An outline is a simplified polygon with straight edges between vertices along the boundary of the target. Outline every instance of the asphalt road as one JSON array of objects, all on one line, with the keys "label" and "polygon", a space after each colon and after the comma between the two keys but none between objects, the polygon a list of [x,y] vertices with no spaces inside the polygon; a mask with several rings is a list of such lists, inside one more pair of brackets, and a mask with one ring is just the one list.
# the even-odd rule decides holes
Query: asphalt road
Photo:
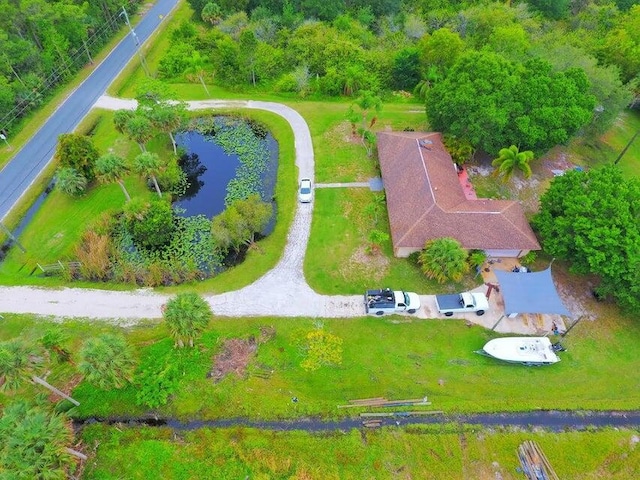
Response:
[{"label": "asphalt road", "polygon": [[[60,134],[73,131],[110,84],[137,52],[136,44],[131,35],[127,35],[95,69],[89,77],[70,95],[33,137],[0,172],[0,220],[4,219],[11,209],[39,174],[51,160],[55,150],[57,139]],[[177,3],[178,0],[158,0],[134,28],[141,45],[147,40]]]}]

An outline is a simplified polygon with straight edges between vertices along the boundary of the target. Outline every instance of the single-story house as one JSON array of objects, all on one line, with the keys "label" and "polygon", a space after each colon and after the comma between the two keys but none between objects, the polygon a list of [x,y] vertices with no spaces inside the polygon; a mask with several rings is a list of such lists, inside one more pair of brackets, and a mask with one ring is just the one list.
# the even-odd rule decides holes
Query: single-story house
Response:
[{"label": "single-story house", "polygon": [[456,238],[466,250],[479,249],[494,257],[520,257],[532,250],[540,250],[540,245],[525,216],[521,205],[515,200],[468,199],[459,180],[457,168],[443,145],[441,134],[420,132],[381,132],[376,135],[381,173],[386,195],[391,235],[395,256],[404,257],[423,249],[426,241],[446,237]]}]

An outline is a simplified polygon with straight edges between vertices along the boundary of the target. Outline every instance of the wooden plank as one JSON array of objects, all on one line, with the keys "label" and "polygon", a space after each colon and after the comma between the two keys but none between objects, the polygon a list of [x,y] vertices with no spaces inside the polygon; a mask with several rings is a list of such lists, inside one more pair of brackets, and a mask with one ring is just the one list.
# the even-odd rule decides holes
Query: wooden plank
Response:
[{"label": "wooden plank", "polygon": [[373,401],[378,401],[378,400],[382,401],[386,401],[388,400],[384,397],[372,397],[374,398],[358,399],[349,400],[349,403],[367,403]]}]

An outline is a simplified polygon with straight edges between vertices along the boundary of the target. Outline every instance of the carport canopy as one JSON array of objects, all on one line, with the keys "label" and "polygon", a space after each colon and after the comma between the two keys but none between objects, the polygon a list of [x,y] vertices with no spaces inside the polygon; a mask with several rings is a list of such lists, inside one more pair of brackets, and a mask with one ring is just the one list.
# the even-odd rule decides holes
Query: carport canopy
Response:
[{"label": "carport canopy", "polygon": [[494,270],[499,283],[505,306],[505,311],[507,315],[527,313],[536,314],[557,314],[572,317],[570,313],[563,303],[558,294],[551,275],[551,267],[539,272],[517,273],[498,270]]}]

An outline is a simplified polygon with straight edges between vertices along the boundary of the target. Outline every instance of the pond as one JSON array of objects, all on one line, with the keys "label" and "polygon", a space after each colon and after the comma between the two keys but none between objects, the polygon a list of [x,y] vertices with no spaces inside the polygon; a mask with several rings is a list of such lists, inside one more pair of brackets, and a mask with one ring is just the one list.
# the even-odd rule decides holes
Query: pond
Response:
[{"label": "pond", "polygon": [[210,218],[222,212],[234,199],[244,198],[253,193],[259,194],[263,201],[272,201],[275,189],[278,155],[278,144],[270,133],[243,120],[231,117],[214,117],[213,121],[190,131],[182,132],[176,135],[176,143],[186,151],[179,162],[187,177],[189,186],[184,194],[177,198],[174,204],[182,216],[204,215]]}]

